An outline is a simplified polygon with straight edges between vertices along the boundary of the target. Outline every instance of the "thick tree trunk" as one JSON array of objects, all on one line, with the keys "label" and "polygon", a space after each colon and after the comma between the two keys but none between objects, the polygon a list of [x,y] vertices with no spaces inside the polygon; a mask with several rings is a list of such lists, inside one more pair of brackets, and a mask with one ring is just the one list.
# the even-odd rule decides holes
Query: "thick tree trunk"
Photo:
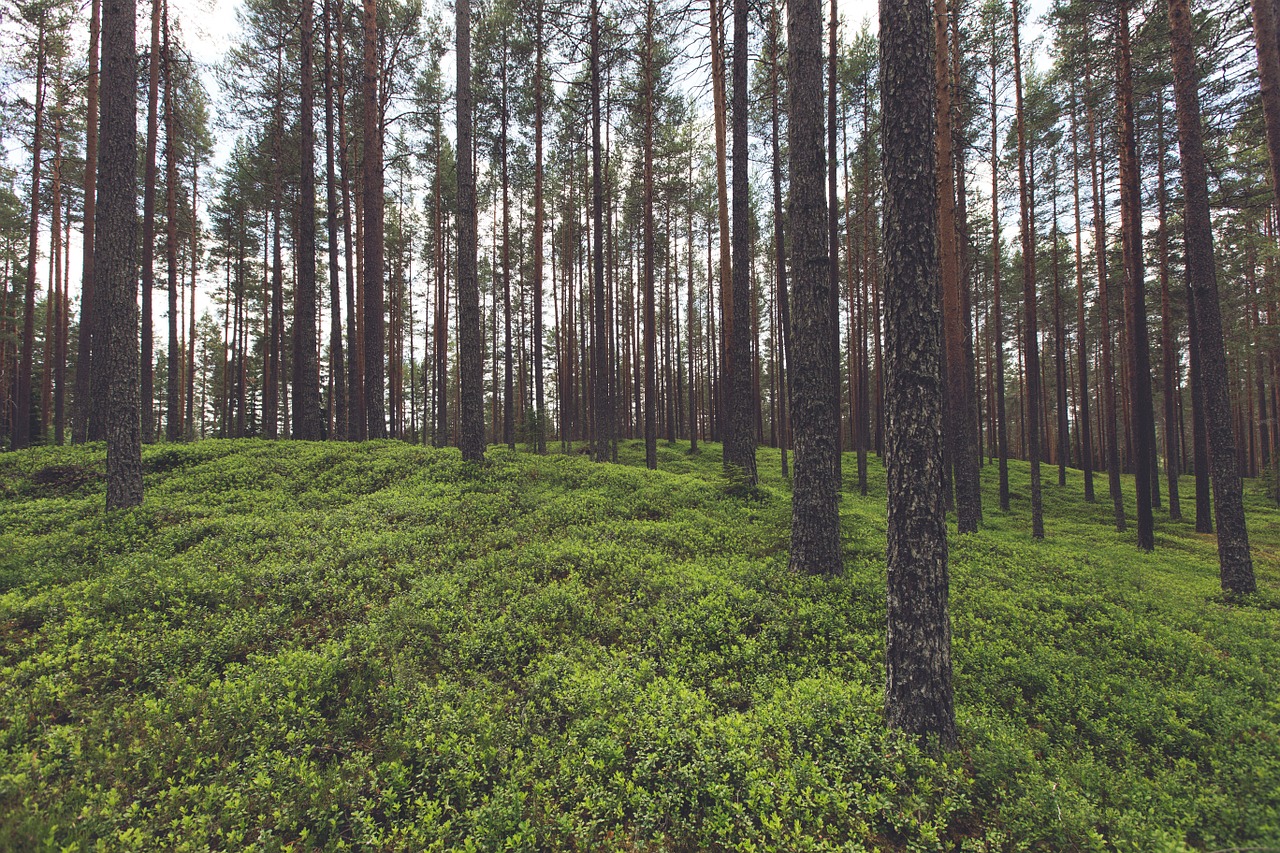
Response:
[{"label": "thick tree trunk", "polygon": [[838,575],[842,570],[838,512],[836,424],[832,338],[828,267],[826,195],[823,184],[826,160],[823,149],[822,68],[822,20],[820,0],[793,0],[788,15],[789,138],[791,189],[788,212],[793,276],[792,380],[795,459],[790,566],[795,570],[810,574]]},{"label": "thick tree trunk", "polygon": [[100,193],[96,210],[94,271],[96,296],[106,306],[105,343],[108,386],[107,404],[107,510],[139,506],[143,496],[139,402],[138,309],[136,299],[137,252],[136,25],[136,0],[104,0],[102,14],[103,56],[100,87],[102,114],[97,186]]},{"label": "thick tree trunk", "polygon": [[934,143],[936,95],[932,85],[934,40],[928,0],[882,4],[880,14],[883,159],[885,186],[884,224],[887,384],[888,595],[886,716],[890,727],[936,742],[945,750],[957,745],[951,678],[946,529],[942,490],[942,351],[937,259],[938,191]]},{"label": "thick tree trunk", "polygon": [[459,443],[464,461],[482,461],[485,449],[483,383],[483,351],[481,338],[477,262],[476,188],[474,175],[472,130],[473,110],[470,57],[471,41],[470,0],[457,0],[456,24],[457,42],[457,122],[458,144],[457,156],[458,204],[458,320],[460,340],[460,426]]},{"label": "thick tree trunk", "polygon": [[1204,398],[1215,511],[1217,520],[1221,586],[1227,595],[1251,594],[1256,588],[1245,521],[1242,490],[1231,427],[1230,389],[1226,366],[1203,147],[1197,78],[1194,68],[1189,0],[1169,0],[1169,16],[1185,200],[1184,211],[1187,268],[1198,335],[1199,362],[1198,373]]},{"label": "thick tree trunk", "polygon": [[752,299],[749,280],[750,264],[748,237],[749,222],[748,161],[748,42],[748,0],[734,0],[733,104],[732,119],[733,150],[732,235],[732,258],[733,316],[730,331],[725,400],[726,418],[724,465],[727,474],[732,480],[753,488],[757,482],[751,365],[751,315]]},{"label": "thick tree trunk", "polygon": [[[318,351],[316,261],[314,130],[314,32],[312,0],[302,0],[301,17],[301,48],[300,181],[298,206],[297,277],[294,298],[294,324],[292,370],[294,414],[293,437],[301,440],[318,441],[322,436]],[[331,226],[330,257],[336,256],[336,234]],[[336,268],[331,274],[331,289],[336,292]]]},{"label": "thick tree trunk", "polygon": [[1117,102],[1119,119],[1120,179],[1122,222],[1122,245],[1126,276],[1125,299],[1130,395],[1133,413],[1132,432],[1137,510],[1138,545],[1141,550],[1152,550],[1154,546],[1152,506],[1152,462],[1154,429],[1150,382],[1149,351],[1145,302],[1142,248],[1142,216],[1139,169],[1134,112],[1128,8],[1129,0],[1121,0],[1119,7],[1117,73]]},{"label": "thick tree trunk", "polygon": [[363,55],[363,135],[362,158],[363,163],[364,327],[364,402],[368,438],[376,439],[386,437],[385,385],[384,254],[383,132],[379,96],[380,59],[376,0],[364,0]]}]

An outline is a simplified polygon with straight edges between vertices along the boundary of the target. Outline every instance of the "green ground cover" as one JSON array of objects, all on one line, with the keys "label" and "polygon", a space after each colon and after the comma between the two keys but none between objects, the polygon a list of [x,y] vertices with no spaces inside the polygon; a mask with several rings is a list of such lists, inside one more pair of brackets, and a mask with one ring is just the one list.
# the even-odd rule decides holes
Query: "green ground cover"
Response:
[{"label": "green ground cover", "polygon": [[1154,555],[1109,527],[1109,502],[1083,503],[1078,471],[1064,491],[1046,468],[1046,542],[1030,541],[1026,465],[1013,464],[1014,512],[997,511],[994,466],[984,468],[986,519],[982,533],[951,539],[955,675],[962,750],[938,759],[883,730],[884,500],[882,469],[872,460],[872,496],[844,495],[845,576],[831,581],[787,572],[789,500],[774,451],[761,451],[762,488],[750,497],[734,493],[721,478],[719,448],[660,447],[660,472],[642,470],[643,446],[624,442],[621,467],[491,449],[487,466],[465,466],[457,454],[392,443],[308,444],[240,440],[147,448],[145,505],[109,518],[102,511],[104,448],[39,449],[0,456],[0,849],[749,850],[1280,850],[1280,513],[1247,484],[1259,595],[1235,604],[1220,596],[1214,542],[1187,523],[1159,522]]}]

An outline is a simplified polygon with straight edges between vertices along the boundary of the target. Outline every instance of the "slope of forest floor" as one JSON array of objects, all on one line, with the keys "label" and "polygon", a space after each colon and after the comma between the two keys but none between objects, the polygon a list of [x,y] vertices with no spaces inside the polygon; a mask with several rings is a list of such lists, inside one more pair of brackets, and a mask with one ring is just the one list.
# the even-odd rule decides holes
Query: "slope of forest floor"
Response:
[{"label": "slope of forest floor", "polygon": [[760,451],[761,489],[744,496],[721,479],[719,446],[660,445],[660,471],[643,470],[643,445],[624,441],[621,466],[599,466],[576,454],[543,457],[491,448],[484,467],[464,465],[457,453],[388,442],[350,444],[242,440],[148,447],[145,505],[107,518],[103,511],[104,447],[47,448],[0,456],[0,850],[58,849],[695,850],[1213,850],[1280,846],[1280,511],[1265,505],[1258,483],[1245,485],[1260,593],[1241,604],[1222,600],[1213,538],[1161,519],[1151,555],[1111,528],[1105,477],[1096,481],[1100,501],[1086,505],[1076,470],[1063,490],[1046,466],[1046,541],[1029,539],[1028,466],[1012,463],[1014,512],[997,510],[994,466],[984,467],[985,528],[951,540],[951,598],[960,751],[937,759],[883,730],[884,474],[873,458],[870,497],[843,496],[844,577],[801,578],[786,570],[790,502],[775,450]]}]

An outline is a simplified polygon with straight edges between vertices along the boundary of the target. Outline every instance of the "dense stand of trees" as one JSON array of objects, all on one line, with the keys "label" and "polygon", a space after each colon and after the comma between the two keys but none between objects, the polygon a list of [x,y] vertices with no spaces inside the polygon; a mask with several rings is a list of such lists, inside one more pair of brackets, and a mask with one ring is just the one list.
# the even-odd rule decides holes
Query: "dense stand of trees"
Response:
[{"label": "dense stand of trees", "polygon": [[[867,453],[885,454],[891,479],[891,528],[915,537],[953,506],[961,533],[981,525],[980,479],[998,475],[1001,510],[1011,507],[1007,459],[1030,460],[1032,536],[1053,536],[1043,510],[1042,463],[1057,467],[1057,486],[1094,498],[1094,472],[1106,471],[1117,530],[1127,526],[1121,473],[1135,474],[1138,546],[1152,549],[1155,513],[1182,518],[1180,476],[1193,477],[1197,530],[1218,530],[1226,591],[1252,589],[1240,478],[1264,475],[1280,490],[1280,268],[1280,65],[1274,0],[1136,1],[914,0],[882,10],[879,37],[814,0],[760,4],[520,0],[456,3],[453,21],[414,0],[247,0],[220,79],[223,99],[211,105],[166,0],[145,8],[148,45],[137,57],[131,5],[118,1],[8,0],[4,133],[13,152],[0,175],[0,433],[5,446],[107,439],[117,461],[140,441],[255,435],[313,440],[391,437],[457,447],[477,461],[491,442],[546,452],[549,439],[607,462],[621,439],[642,438],[652,468],[660,440],[723,441],[728,473],[754,485],[758,445],[773,446],[794,486],[792,565],[803,572],[839,573],[838,491],[867,485]],[[945,542],[934,525],[931,568],[891,574],[945,593]],[[899,717],[903,727],[951,736],[942,710],[925,722]],[[1047,49],[1029,49],[1025,28],[1034,11],[1048,32]],[[213,111],[227,151],[211,169]],[[857,452],[856,473],[843,476],[840,448]],[[452,91],[442,64],[452,47],[457,64]],[[145,109],[141,136],[126,117]],[[134,502],[133,481],[112,505]],[[904,91],[901,62],[917,63]],[[921,98],[919,68],[935,83]]]}]

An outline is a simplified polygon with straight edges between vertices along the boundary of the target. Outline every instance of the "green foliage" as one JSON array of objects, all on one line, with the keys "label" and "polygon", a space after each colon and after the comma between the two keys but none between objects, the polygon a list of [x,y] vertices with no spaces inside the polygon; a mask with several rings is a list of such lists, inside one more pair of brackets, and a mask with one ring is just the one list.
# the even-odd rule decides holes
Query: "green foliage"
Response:
[{"label": "green foliage", "polygon": [[[1225,603],[1218,591],[1214,543],[1185,524],[1161,524],[1154,555],[1108,527],[1109,504],[1084,505],[1077,485],[1046,487],[1047,541],[1030,541],[1024,498],[1008,516],[989,507],[983,532],[952,539],[952,616],[961,751],[938,759],[883,728],[884,483],[874,459],[871,498],[844,497],[845,575],[833,581],[786,571],[790,504],[774,451],[760,451],[761,486],[741,496],[723,476],[718,446],[659,446],[659,472],[642,470],[643,446],[623,442],[621,467],[491,449],[485,466],[464,465],[456,453],[395,443],[313,444],[242,440],[148,447],[145,505],[106,517],[102,509],[103,448],[35,448],[0,460],[0,849],[771,850],[1175,850],[1280,844],[1280,513],[1258,494],[1248,497],[1260,593],[1247,603]],[[1026,466],[1013,465],[1014,492],[1026,492]]]}]

